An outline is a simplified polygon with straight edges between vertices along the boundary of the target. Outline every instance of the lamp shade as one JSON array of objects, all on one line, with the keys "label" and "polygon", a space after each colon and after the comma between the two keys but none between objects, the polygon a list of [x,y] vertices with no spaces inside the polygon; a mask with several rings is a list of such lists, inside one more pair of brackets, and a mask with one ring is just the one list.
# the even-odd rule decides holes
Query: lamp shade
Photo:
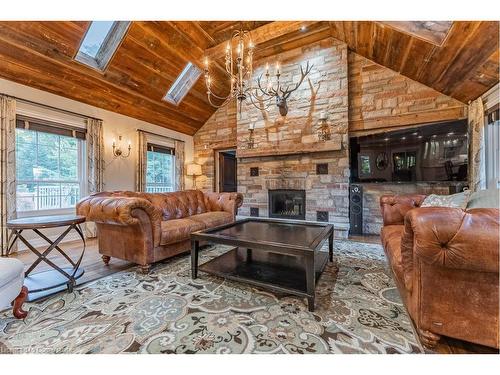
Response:
[{"label": "lamp shade", "polygon": [[198,176],[202,174],[201,165],[197,164],[188,164],[187,167],[187,175],[192,176]]}]

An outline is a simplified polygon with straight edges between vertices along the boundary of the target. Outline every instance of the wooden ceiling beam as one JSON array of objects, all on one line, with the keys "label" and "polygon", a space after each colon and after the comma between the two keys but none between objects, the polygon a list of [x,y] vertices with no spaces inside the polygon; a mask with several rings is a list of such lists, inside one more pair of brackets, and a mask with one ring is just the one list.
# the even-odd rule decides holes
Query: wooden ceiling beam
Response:
[{"label": "wooden ceiling beam", "polygon": [[167,104],[160,106],[159,102],[152,99],[113,81],[107,78],[105,74],[101,73],[96,70],[76,62],[67,56],[52,48],[50,44],[40,38],[32,39],[36,37],[32,34],[29,41],[18,31],[11,29],[0,23],[0,39],[14,48],[16,47],[28,52],[36,54],[37,58],[44,60],[48,60],[62,68],[68,69],[76,73],[80,73],[86,76],[91,77],[105,85],[111,89],[134,96],[161,108],[163,113],[172,115],[189,124],[194,124],[204,120],[201,118],[197,119],[193,118],[186,114],[172,110]]},{"label": "wooden ceiling beam", "polygon": [[[42,71],[47,72],[53,71],[57,73],[60,78],[54,77],[54,81],[61,80],[69,80],[73,86],[82,91],[88,90],[92,92],[93,90],[99,89],[108,95],[124,102],[129,102],[128,97],[135,98],[135,105],[139,105],[149,107],[153,110],[171,117],[180,123],[184,123],[187,126],[199,127],[200,123],[203,119],[198,120],[188,117],[184,114],[171,110],[165,105],[125,88],[121,85],[116,83],[111,83],[104,79],[102,74],[92,69],[79,64],[68,64],[57,58],[57,53],[46,49],[40,42],[36,44],[37,50],[27,47],[21,43],[13,42],[10,37],[10,31],[0,24],[0,51],[4,56],[12,61],[23,61],[25,65],[32,64]],[[15,33],[19,37],[20,33]],[[83,70],[85,73],[81,74]]]},{"label": "wooden ceiling beam", "polygon": [[[298,31],[303,27],[307,28],[321,21],[276,21],[264,25],[248,32],[254,45],[257,46],[267,41]],[[205,56],[212,60],[218,60],[225,56],[227,41],[226,41],[205,50]]]}]

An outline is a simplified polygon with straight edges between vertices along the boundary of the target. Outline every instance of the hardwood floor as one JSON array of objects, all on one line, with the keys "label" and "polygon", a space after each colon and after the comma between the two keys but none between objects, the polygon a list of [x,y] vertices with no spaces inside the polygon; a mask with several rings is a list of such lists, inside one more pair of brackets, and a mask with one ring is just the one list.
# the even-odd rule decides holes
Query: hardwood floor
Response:
[{"label": "hardwood floor", "polygon": [[[113,258],[108,266],[104,264],[98,251],[97,240],[93,239],[87,241],[87,245],[81,265],[85,271],[84,275],[78,280],[78,285],[104,277],[119,271],[121,271],[133,266],[133,264],[119,259]],[[83,247],[80,241],[70,241],[59,246],[74,260],[78,259]],[[25,270],[38,258],[30,251],[20,251],[19,253],[10,256],[21,260],[25,265]],[[65,266],[69,263],[54,249],[50,254],[48,258],[59,266]],[[35,268],[34,273],[46,270],[52,268],[47,264],[42,262]],[[39,250],[43,250],[41,247]]]},{"label": "hardwood floor", "polygon": [[[85,255],[82,261],[82,266],[85,270],[85,273],[79,281],[78,285],[130,268],[134,264],[114,258],[112,258],[108,266],[104,265],[99,253],[96,240],[88,240],[87,247]],[[432,351],[427,351],[428,353],[449,354],[473,354],[477,353],[490,354],[498,354],[500,350],[446,337],[443,337],[437,347]],[[62,249],[68,252],[71,257],[75,258],[80,254],[82,247],[81,243],[75,241],[61,245]],[[19,259],[25,264],[26,270],[37,257],[29,251],[23,251],[12,256]],[[380,243],[380,237],[376,235],[367,235],[365,236],[350,236],[348,240],[372,243]],[[59,264],[64,264],[65,261],[63,257],[54,250],[48,258]],[[39,271],[46,270],[49,266],[42,263],[35,269]]]}]

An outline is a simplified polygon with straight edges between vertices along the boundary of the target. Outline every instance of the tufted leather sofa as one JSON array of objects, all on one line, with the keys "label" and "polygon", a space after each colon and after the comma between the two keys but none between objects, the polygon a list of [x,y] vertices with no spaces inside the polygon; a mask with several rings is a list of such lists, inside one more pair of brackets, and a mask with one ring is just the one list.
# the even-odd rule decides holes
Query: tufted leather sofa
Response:
[{"label": "tufted leather sofa", "polygon": [[127,191],[103,192],[94,194],[82,199],[77,205],[77,213],[96,223],[99,249],[106,264],[110,261],[110,257],[114,257],[139,264],[143,272],[148,273],[151,264],[189,250],[190,246],[190,236],[192,232],[225,224],[234,221],[237,210],[242,204],[242,195],[237,193],[205,193],[199,190],[188,190],[179,192],[165,193],[143,193]]},{"label": "tufted leather sofa", "polygon": [[413,195],[391,196],[381,196],[380,203],[384,225],[381,231],[381,239],[398,287],[406,307],[415,324],[422,343],[431,348],[436,345],[442,335],[499,348],[499,209],[491,208],[477,208],[465,210],[457,208],[435,207],[419,207],[424,199],[425,195]]}]

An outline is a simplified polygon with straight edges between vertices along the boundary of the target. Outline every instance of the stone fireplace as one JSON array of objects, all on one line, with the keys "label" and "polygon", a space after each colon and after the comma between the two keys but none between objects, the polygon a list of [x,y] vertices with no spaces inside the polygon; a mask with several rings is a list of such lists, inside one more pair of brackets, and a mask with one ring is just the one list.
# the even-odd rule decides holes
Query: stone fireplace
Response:
[{"label": "stone fireplace", "polygon": [[305,215],[306,195],[305,190],[281,189],[276,189],[274,190],[268,190],[269,213],[269,217],[274,218],[290,219],[305,220]]}]

